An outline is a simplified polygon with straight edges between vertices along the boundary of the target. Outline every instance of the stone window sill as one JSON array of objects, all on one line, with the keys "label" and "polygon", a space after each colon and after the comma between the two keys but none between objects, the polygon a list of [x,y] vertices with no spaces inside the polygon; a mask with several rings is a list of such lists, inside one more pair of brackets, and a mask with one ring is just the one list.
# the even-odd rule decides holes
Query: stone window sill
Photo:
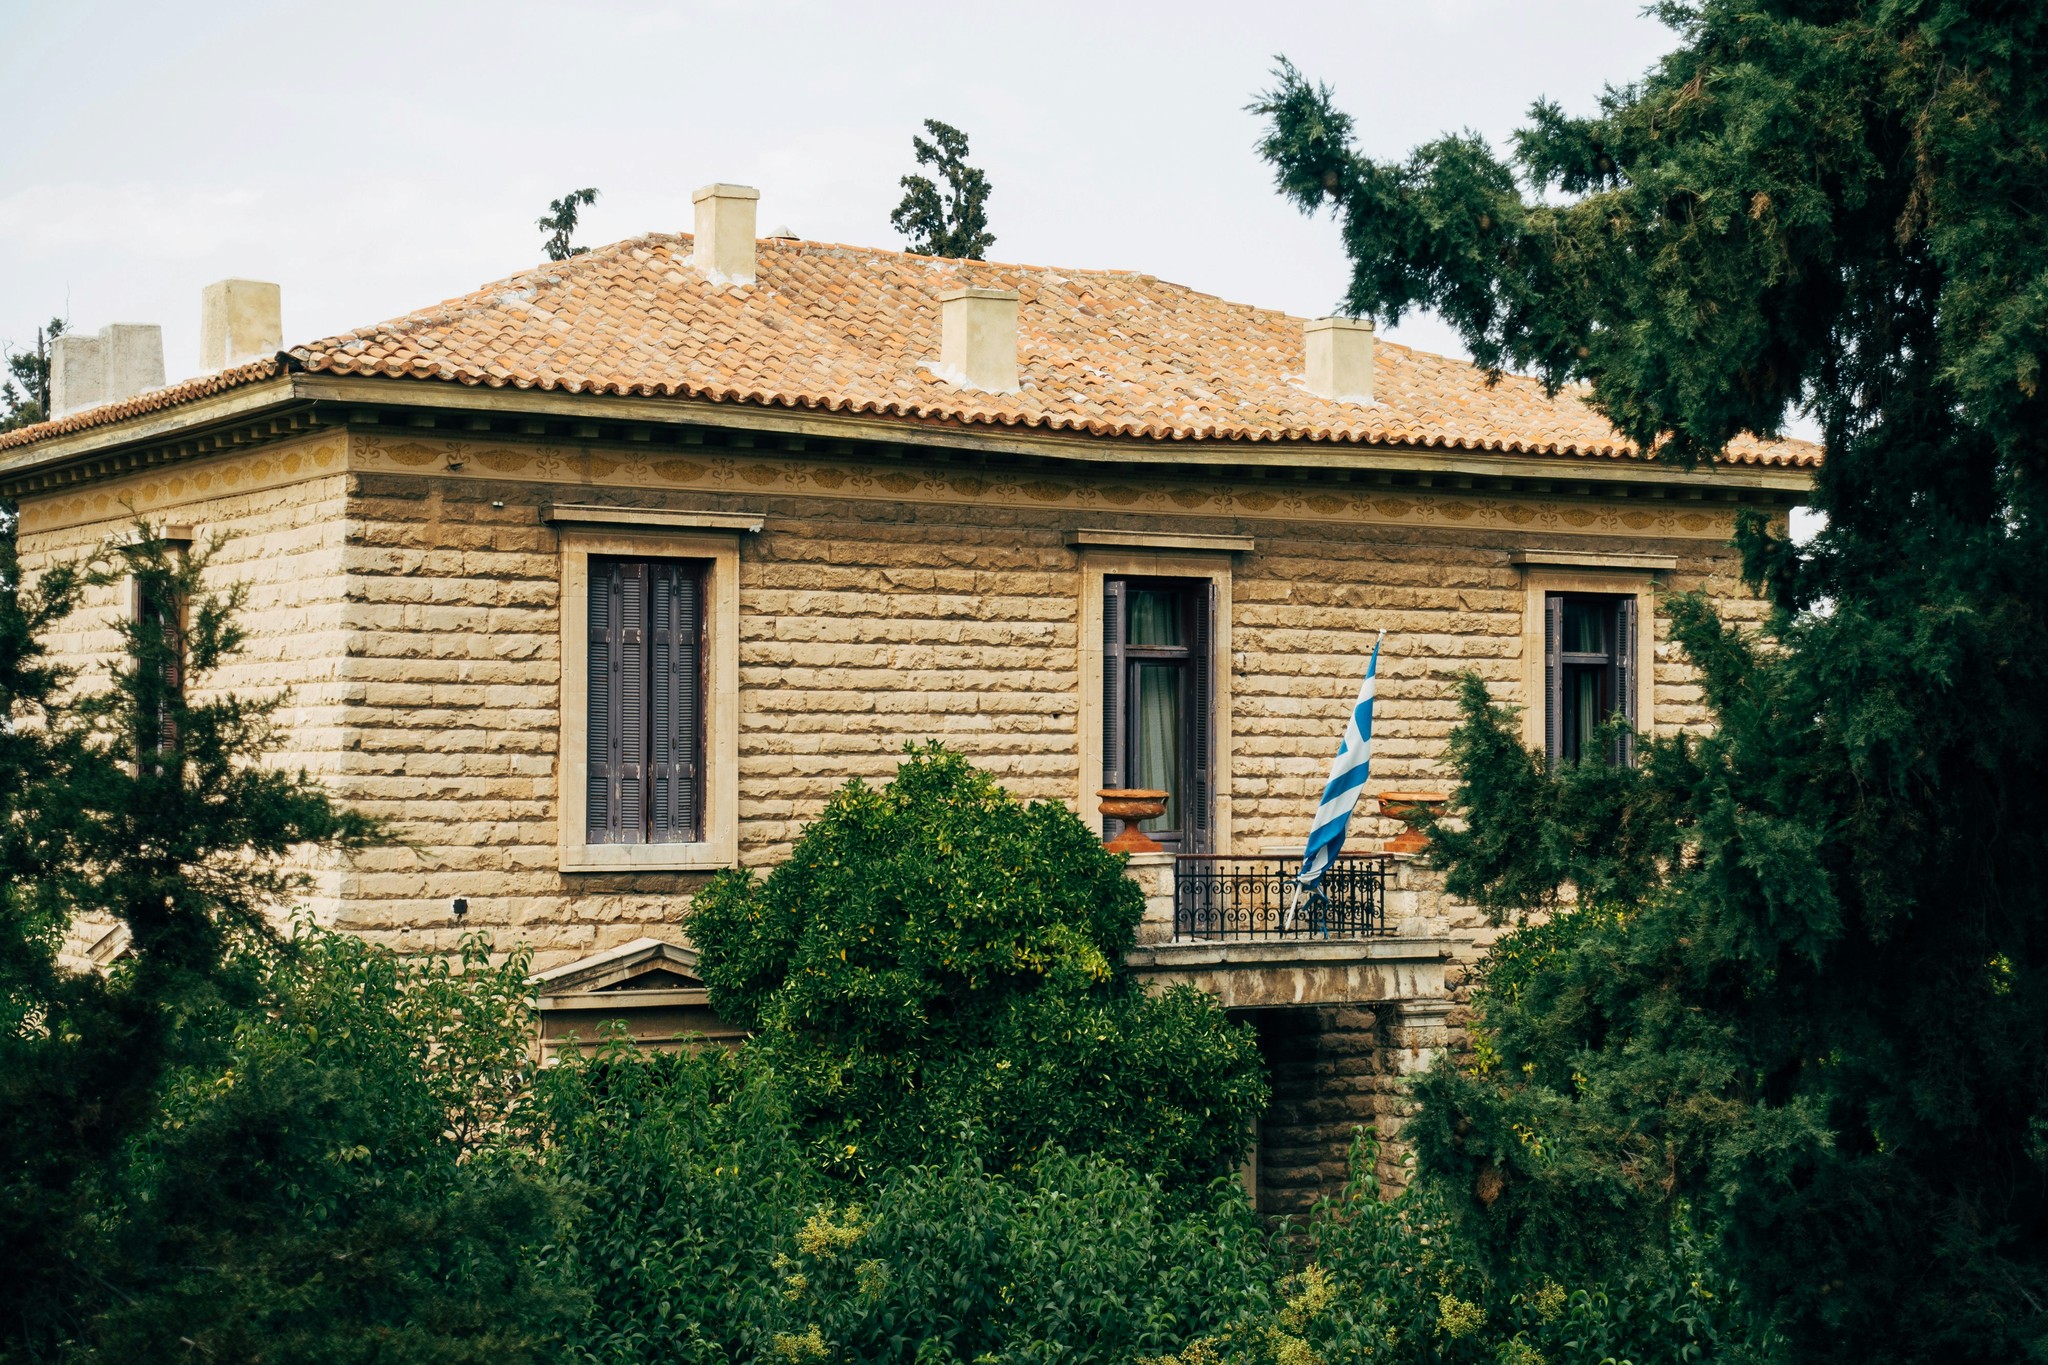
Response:
[{"label": "stone window sill", "polygon": [[623,845],[580,845],[561,848],[559,870],[566,873],[681,871],[713,871],[736,867],[738,863],[736,851],[706,842]]}]

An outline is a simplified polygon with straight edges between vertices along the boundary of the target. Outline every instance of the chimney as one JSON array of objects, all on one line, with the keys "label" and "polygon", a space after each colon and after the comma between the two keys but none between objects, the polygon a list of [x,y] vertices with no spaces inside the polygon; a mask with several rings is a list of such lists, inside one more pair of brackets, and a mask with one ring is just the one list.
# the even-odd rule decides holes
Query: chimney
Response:
[{"label": "chimney", "polygon": [[756,214],[759,191],[751,187],[714,183],[694,191],[695,231],[692,265],[715,283],[753,284],[756,278]]},{"label": "chimney", "polygon": [[113,324],[103,328],[97,336],[67,335],[56,338],[52,353],[51,390],[51,417],[58,417],[126,399],[165,384],[161,328],[153,324]]},{"label": "chimney", "polygon": [[209,372],[222,370],[253,360],[272,357],[282,349],[280,287],[273,283],[229,278],[206,286],[202,293],[201,340],[201,370]]},{"label": "chimney", "polygon": [[1012,393],[1019,390],[1017,317],[1019,297],[1018,291],[968,287],[941,293],[941,368],[946,378],[964,387],[995,393]]},{"label": "chimney", "polygon": [[1374,323],[1340,316],[1309,320],[1305,325],[1308,389],[1319,396],[1343,402],[1369,404],[1373,402]]}]

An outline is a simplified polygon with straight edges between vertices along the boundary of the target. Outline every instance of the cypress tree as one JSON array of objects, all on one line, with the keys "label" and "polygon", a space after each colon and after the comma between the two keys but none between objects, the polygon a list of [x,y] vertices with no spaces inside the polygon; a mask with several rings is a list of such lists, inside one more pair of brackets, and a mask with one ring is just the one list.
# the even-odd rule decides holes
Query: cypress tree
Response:
[{"label": "cypress tree", "polygon": [[968,164],[969,146],[967,134],[943,122],[927,119],[923,125],[933,140],[913,135],[916,163],[934,168],[944,182],[944,190],[922,174],[905,175],[899,182],[906,193],[891,214],[891,225],[910,239],[907,249],[911,254],[981,260],[996,238],[988,231],[986,206],[990,188],[985,172]]},{"label": "cypress tree", "polygon": [[1539,102],[1505,156],[1471,133],[1442,137],[1394,163],[1361,156],[1332,93],[1284,65],[1258,104],[1281,191],[1306,210],[1334,205],[1354,267],[1349,307],[1388,319],[1428,306],[1458,327],[1479,362],[1578,384],[1627,437],[1681,464],[1710,458],[1742,430],[1773,437],[1801,407],[1819,422],[1826,457],[1812,498],[1826,525],[1804,546],[1761,517],[1743,517],[1737,537],[1748,579],[1770,608],[1759,632],[1736,631],[1695,596],[1662,604],[1713,709],[1713,734],[1647,739],[1633,770],[1549,769],[1517,743],[1509,714],[1472,681],[1454,746],[1464,822],[1439,834],[1452,888],[1506,918],[1538,911],[1484,969],[1474,1057],[1430,1074],[1416,1131],[1424,1166],[1503,1262],[1615,1261],[1656,1245],[1682,1209],[1720,1231],[1721,1255],[1801,1359],[2037,1358],[2048,1345],[2048,647],[2048,531],[2042,503],[2048,435],[2039,383],[2048,312],[2048,10],[2000,3],[1702,0],[1662,6],[1678,46],[1636,83],[1606,91],[1588,118]]}]

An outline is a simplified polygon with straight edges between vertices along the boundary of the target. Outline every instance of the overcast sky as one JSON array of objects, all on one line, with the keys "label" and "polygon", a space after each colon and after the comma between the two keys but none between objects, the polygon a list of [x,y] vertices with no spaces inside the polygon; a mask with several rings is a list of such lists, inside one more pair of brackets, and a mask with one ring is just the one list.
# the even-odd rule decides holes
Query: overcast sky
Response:
[{"label": "overcast sky", "polygon": [[[1604,84],[1634,79],[1672,42],[1633,0],[1359,0],[1342,3],[1036,3],[1032,4],[654,3],[650,0],[314,5],[230,1],[0,0],[0,313],[0,339],[21,346],[52,313],[89,332],[111,321],[162,323],[170,379],[196,371],[200,287],[228,275],[280,282],[289,344],[395,316],[525,268],[543,259],[535,219],[553,196],[580,185],[602,191],[577,238],[586,245],[690,225],[692,188],[719,179],[759,187],[761,224],[816,239],[900,247],[888,221],[923,117],[961,126],[992,183],[993,260],[1136,269],[1236,300],[1317,316],[1341,300],[1348,272],[1331,218],[1306,219],[1275,196],[1246,103],[1265,86],[1276,53],[1335,86],[1370,153],[1393,157],[1444,130],[1469,127],[1501,140],[1539,95],[1588,111]],[[1414,318],[1391,334],[1415,346],[1458,353],[1457,341],[1434,319]]]}]

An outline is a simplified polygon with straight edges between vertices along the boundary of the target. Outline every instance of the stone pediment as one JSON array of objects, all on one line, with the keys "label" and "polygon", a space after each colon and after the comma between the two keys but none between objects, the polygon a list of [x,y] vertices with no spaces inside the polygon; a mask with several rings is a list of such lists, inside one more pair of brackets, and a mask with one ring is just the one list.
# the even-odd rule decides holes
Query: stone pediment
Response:
[{"label": "stone pediment", "polygon": [[622,1026],[636,1045],[661,1048],[701,1042],[734,1043],[746,1035],[714,1013],[698,969],[699,955],[693,947],[651,938],[642,938],[533,975],[531,979],[540,1020],[543,1056],[551,1055],[567,1045],[590,1051],[609,1028]]},{"label": "stone pediment", "polygon": [[599,994],[617,997],[636,993],[703,992],[705,988],[697,970],[699,955],[694,948],[651,938],[644,938],[535,974],[532,981],[545,1009],[551,999]]}]

